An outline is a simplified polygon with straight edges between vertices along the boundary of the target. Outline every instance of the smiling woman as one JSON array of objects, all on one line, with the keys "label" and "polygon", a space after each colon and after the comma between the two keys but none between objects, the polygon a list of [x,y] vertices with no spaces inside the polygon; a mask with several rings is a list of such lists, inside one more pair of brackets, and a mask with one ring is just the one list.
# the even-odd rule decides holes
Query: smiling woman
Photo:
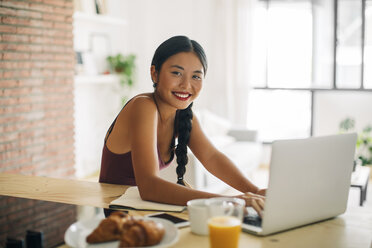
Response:
[{"label": "smiling woman", "polygon": [[[260,190],[246,178],[242,174],[232,162],[212,145],[202,130],[196,116],[193,115],[192,108],[193,101],[199,96],[207,69],[207,61],[204,50],[199,43],[184,36],[175,36],[162,43],[155,52],[151,65],[151,78],[153,82],[154,92],[140,94],[131,99],[123,108],[110,127],[106,135],[103,149],[100,176],[100,182],[128,185],[137,185],[142,199],[147,200],[172,204],[185,205],[190,199],[216,197],[218,195],[191,189],[183,179],[186,169],[188,147],[208,171],[243,194],[236,196],[244,199],[247,205],[254,207],[260,214],[263,209],[265,190]],[[177,157],[177,183],[172,183],[159,177],[159,170],[169,165],[174,157],[174,153]]]}]

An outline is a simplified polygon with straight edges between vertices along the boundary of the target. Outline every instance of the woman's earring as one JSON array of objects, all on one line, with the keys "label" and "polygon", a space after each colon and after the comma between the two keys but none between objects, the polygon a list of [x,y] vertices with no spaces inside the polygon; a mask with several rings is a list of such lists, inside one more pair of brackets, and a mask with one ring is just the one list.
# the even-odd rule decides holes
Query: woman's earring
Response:
[{"label": "woman's earring", "polygon": [[157,87],[157,83],[155,81],[153,84],[154,89],[155,88]]}]

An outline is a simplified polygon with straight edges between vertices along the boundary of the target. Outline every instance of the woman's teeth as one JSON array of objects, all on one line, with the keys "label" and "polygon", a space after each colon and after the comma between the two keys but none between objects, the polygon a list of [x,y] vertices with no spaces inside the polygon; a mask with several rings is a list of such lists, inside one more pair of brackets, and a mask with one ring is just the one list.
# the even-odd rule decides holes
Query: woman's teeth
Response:
[{"label": "woman's teeth", "polygon": [[189,97],[189,94],[176,93],[172,93],[178,97],[182,98],[186,98]]}]

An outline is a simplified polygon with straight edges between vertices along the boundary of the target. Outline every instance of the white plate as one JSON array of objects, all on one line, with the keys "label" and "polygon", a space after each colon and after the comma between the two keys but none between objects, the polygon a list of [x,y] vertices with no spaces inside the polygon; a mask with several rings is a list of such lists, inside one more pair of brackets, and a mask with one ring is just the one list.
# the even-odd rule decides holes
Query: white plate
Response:
[{"label": "white plate", "polygon": [[[99,224],[102,218],[88,219],[90,220],[79,221],[72,224],[67,230],[64,238],[67,245],[71,247],[78,248],[119,248],[119,241],[115,241],[96,244],[89,244],[86,242],[86,238]],[[143,219],[150,219],[156,222],[163,224],[165,230],[165,234],[161,242],[155,246],[151,246],[151,248],[161,248],[168,247],[174,244],[178,241],[178,230],[176,226],[171,222],[167,220],[153,217],[146,217]],[[145,247],[150,248],[150,246]]]}]

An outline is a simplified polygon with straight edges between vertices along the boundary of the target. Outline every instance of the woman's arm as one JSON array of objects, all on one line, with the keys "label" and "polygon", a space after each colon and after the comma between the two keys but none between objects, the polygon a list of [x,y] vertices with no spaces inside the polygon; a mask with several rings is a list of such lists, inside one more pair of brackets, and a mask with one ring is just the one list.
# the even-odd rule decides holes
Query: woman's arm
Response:
[{"label": "woman's arm", "polygon": [[194,116],[193,119],[192,129],[189,144],[190,148],[194,154],[207,170],[214,175],[232,187],[243,193],[250,192],[255,194],[259,193],[260,189],[248,180],[234,164],[230,159],[221,152],[216,149],[206,136],[202,130],[198,120],[196,116]]},{"label": "woman's arm", "polygon": [[[131,131],[129,137],[131,144],[132,161],[137,185],[142,199],[152,201],[171,204],[184,205],[190,200],[200,198],[208,198],[222,196],[221,195],[195,190],[184,186],[169,182],[159,177],[159,164],[157,152],[157,132],[158,114],[156,106],[150,99],[144,98],[138,98],[133,100],[132,106],[130,109],[130,123],[129,127]],[[260,215],[263,208],[263,200],[256,197],[258,196],[249,193],[238,196],[246,201],[247,205],[254,207]],[[236,175],[239,174],[237,170]]]},{"label": "woman's arm", "polygon": [[147,200],[172,204],[182,205],[186,205],[188,200],[199,198],[207,198],[219,196],[219,195],[195,190],[176,184],[164,180],[159,177],[159,164],[157,150],[157,133],[158,113],[155,103],[149,98],[140,97],[132,100],[130,110],[130,126],[129,124],[130,132],[129,138],[131,143],[132,162],[137,185],[142,199]]},{"label": "woman's arm", "polygon": [[236,196],[243,199],[246,201],[247,206],[252,206],[261,217],[264,207],[265,193],[266,189],[260,189],[248,180],[234,164],[234,163],[222,153],[216,149],[203,132],[196,116],[193,117],[192,129],[190,137],[189,146],[193,153],[208,171],[229,185],[243,193],[244,194]]}]

